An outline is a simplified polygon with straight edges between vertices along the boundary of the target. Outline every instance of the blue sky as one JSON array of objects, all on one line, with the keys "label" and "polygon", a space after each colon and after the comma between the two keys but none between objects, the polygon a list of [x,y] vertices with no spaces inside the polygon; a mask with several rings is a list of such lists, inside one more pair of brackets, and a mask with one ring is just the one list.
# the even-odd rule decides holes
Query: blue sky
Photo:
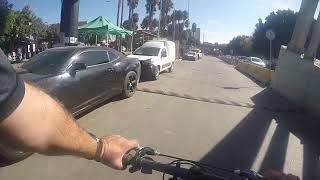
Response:
[{"label": "blue sky", "polygon": [[[205,41],[211,42],[228,43],[234,36],[241,35],[249,35],[253,33],[255,25],[258,21],[258,17],[264,19],[270,12],[282,9],[291,9],[298,12],[300,6],[301,0],[219,0],[190,0],[190,16],[191,22],[196,22],[201,29],[201,41],[204,36]],[[43,20],[48,23],[60,22],[60,14],[61,0],[9,0],[9,2],[13,3],[15,9],[20,9],[25,5],[29,4],[38,16],[42,17]],[[116,22],[116,0],[108,0],[111,2],[106,2],[106,0],[80,0],[80,20],[86,20],[90,21],[99,16],[105,16],[113,22]],[[140,0],[139,5],[136,11],[140,13],[140,21],[145,17],[145,0]],[[176,9],[187,10],[187,0],[174,0]],[[127,6],[124,11],[124,19],[127,19]]]}]

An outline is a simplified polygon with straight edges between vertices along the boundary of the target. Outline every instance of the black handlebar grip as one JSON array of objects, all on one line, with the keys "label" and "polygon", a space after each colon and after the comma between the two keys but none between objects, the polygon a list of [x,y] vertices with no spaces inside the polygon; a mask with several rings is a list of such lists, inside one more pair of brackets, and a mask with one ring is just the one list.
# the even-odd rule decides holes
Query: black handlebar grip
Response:
[{"label": "black handlebar grip", "polygon": [[128,165],[130,165],[132,162],[133,157],[135,157],[131,154],[127,153],[123,156],[122,160],[122,164],[124,169],[126,169]]}]

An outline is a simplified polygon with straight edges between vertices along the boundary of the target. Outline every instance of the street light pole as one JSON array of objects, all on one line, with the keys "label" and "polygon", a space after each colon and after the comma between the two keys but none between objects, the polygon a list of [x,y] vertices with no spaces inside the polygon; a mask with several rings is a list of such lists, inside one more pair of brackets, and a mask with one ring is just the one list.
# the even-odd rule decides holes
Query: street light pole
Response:
[{"label": "street light pole", "polygon": [[[190,25],[190,0],[188,0],[188,22]],[[187,44],[189,40],[189,33],[187,30]]]},{"label": "street light pole", "polygon": [[176,11],[174,7],[173,17],[174,15],[173,19],[174,17],[173,24],[173,40],[175,43],[176,37],[175,38],[176,34],[175,36],[176,32],[176,17],[175,12],[176,14],[175,10]]},{"label": "street light pole", "polygon": [[[121,25],[120,24],[120,14],[121,4],[121,0],[116,0],[118,1],[117,8],[117,26]],[[119,47],[120,42],[119,41],[119,35],[116,35],[116,41],[118,52],[120,50]]]},{"label": "street light pole", "polygon": [[190,22],[190,0],[188,0],[188,19]]},{"label": "street light pole", "polygon": [[207,27],[207,23],[206,23],[204,28],[203,35],[203,44],[205,40],[205,35]]},{"label": "street light pole", "polygon": [[158,40],[160,39],[160,35],[161,23],[161,19],[162,11],[162,7],[163,3],[162,5],[163,1],[161,0],[160,1],[160,11],[159,18],[158,31]]}]

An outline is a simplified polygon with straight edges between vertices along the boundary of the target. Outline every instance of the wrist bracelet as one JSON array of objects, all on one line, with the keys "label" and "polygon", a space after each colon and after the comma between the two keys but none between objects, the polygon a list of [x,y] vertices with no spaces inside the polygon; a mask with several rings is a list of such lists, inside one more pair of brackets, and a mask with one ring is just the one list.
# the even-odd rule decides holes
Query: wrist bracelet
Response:
[{"label": "wrist bracelet", "polygon": [[100,162],[102,157],[101,158],[102,154],[103,148],[104,145],[103,140],[102,140],[91,133],[89,133],[95,140],[97,144],[97,148],[94,158],[95,161]]}]

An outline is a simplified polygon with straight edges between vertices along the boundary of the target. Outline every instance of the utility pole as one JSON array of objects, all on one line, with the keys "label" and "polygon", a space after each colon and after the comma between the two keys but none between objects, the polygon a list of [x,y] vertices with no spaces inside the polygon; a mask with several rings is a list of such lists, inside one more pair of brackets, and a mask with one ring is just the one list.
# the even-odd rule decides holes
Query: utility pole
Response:
[{"label": "utility pole", "polygon": [[121,4],[121,0],[118,0],[117,13],[117,26],[119,26],[119,24],[120,18],[119,20],[120,12]]},{"label": "utility pole", "polygon": [[208,22],[207,20],[207,24],[206,22],[203,33],[203,44],[205,41],[205,34],[207,30]]},{"label": "utility pole", "polygon": [[61,12],[60,29],[60,42],[64,45],[71,46],[76,44],[78,40],[78,28],[79,12],[79,8],[80,0],[62,0]]},{"label": "utility pole", "polygon": [[173,23],[173,39],[174,43],[176,39],[175,35],[176,37],[176,15],[175,17],[176,12],[174,11],[176,11],[174,6],[174,10],[173,13],[174,17],[172,18],[174,18]]},{"label": "utility pole", "polygon": [[123,20],[123,14],[124,6],[124,2],[123,1],[125,0],[121,0],[121,15],[120,26],[122,26]]},{"label": "utility pole", "polygon": [[[190,26],[190,0],[188,0],[188,22]],[[187,44],[189,40],[189,32],[187,31]],[[188,30],[188,29],[187,29]]]},{"label": "utility pole", "polygon": [[158,41],[160,38],[160,36],[161,22],[162,10],[163,0],[160,0],[160,8],[159,19],[158,32]]},{"label": "utility pole", "polygon": [[188,19],[190,22],[190,0],[188,0]]},{"label": "utility pole", "polygon": [[[123,21],[123,16],[124,4],[124,0],[121,0],[121,14],[120,27],[122,27]],[[120,53],[122,50],[122,34],[119,41],[120,47]]]},{"label": "utility pole", "polygon": [[[117,26],[120,26],[120,14],[121,4],[121,0],[118,0],[117,13]],[[119,35],[116,36],[117,48],[119,52],[120,50],[120,46],[119,48],[120,44],[119,39]]]}]

